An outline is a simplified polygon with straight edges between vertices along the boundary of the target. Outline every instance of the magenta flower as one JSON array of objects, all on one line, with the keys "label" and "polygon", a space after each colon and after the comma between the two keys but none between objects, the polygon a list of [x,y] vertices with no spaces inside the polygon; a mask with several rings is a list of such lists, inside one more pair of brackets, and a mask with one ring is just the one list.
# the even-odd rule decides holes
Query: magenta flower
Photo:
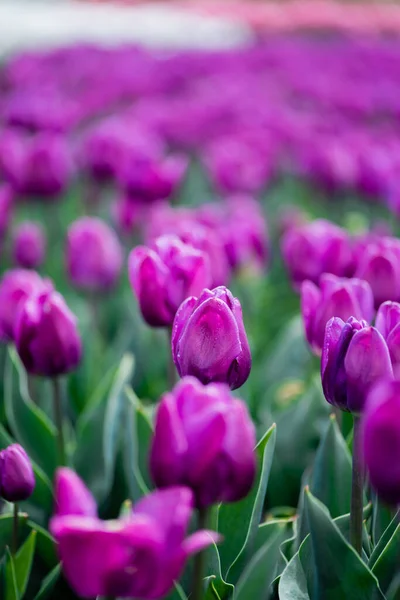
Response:
[{"label": "magenta flower", "polygon": [[0,452],[0,497],[10,502],[20,502],[28,499],[31,495],[35,487],[35,478],[32,466],[29,457],[23,448],[18,444],[12,444]]},{"label": "magenta flower", "polygon": [[170,235],[166,235],[159,238],[150,246],[139,246],[133,249],[129,257],[129,276],[132,287],[137,297],[143,317],[148,324],[155,327],[171,326],[180,304],[188,297],[200,293],[203,288],[210,284],[211,278],[209,259],[204,253],[180,241],[178,237]]},{"label": "magenta flower", "polygon": [[350,238],[344,230],[328,221],[319,219],[295,228],[290,228],[282,238],[281,248],[286,267],[296,288],[305,280],[309,280],[318,285],[320,276],[324,273],[329,273],[339,276],[351,276],[353,269],[353,255]]},{"label": "magenta flower", "polygon": [[310,281],[304,281],[301,286],[301,309],[306,337],[314,353],[320,354],[323,346],[326,323],[333,317],[339,317],[345,321],[352,316],[359,320],[371,321],[373,316],[373,295],[368,283],[355,278],[341,278],[328,274],[323,274],[320,279],[320,288]]},{"label": "magenta flower", "polygon": [[395,302],[389,302],[389,301],[382,304],[379,308],[376,317],[375,325],[377,329],[382,335],[386,341],[389,351],[392,363],[394,374],[397,379],[400,374],[400,304]]},{"label": "magenta flower", "polygon": [[53,377],[67,373],[75,368],[80,362],[82,350],[82,346],[75,315],[71,312],[61,295],[53,290],[47,290],[32,295],[26,300],[18,311],[15,327],[15,342],[18,353],[28,373],[49,377]]},{"label": "magenta flower", "polygon": [[400,409],[400,381],[382,381],[372,388],[368,396],[364,413],[362,417],[361,432],[362,453],[369,480],[372,486],[384,502],[394,506],[400,503],[400,423],[399,419]]},{"label": "magenta flower", "polygon": [[203,385],[193,377],[185,377],[171,392],[164,395],[159,405],[156,418],[155,430],[150,457],[150,467],[153,479],[158,487],[185,484],[193,490],[198,507],[205,507],[218,502],[231,502],[239,500],[248,494],[254,481],[256,465],[254,451],[256,442],[255,429],[244,402],[233,397],[226,385],[220,384]]},{"label": "magenta flower", "polygon": [[10,341],[14,339],[14,330],[18,311],[25,301],[33,294],[41,292],[52,288],[52,283],[48,280],[44,280],[35,272],[30,270],[16,269],[5,272],[0,283],[0,336],[3,341]]},{"label": "magenta flower", "polygon": [[213,532],[201,530],[186,538],[186,533],[193,508],[193,495],[189,488],[181,487],[172,487],[166,490],[156,491],[139,501],[134,507],[132,514],[126,518],[113,521],[103,521],[98,518],[93,498],[79,478],[72,476],[69,469],[59,469],[56,478],[56,506],[62,507],[62,512],[56,512],[50,523],[50,530],[58,544],[58,550],[65,576],[76,594],[85,598],[100,596],[133,597],[144,600],[162,598],[167,594],[181,574],[188,558],[218,540],[218,535]]},{"label": "magenta flower", "polygon": [[370,285],[374,296],[375,308],[378,308],[382,302],[389,300],[396,301],[400,301],[400,241],[394,238],[385,237],[365,245],[358,254],[357,259],[357,266],[355,272],[356,276],[367,281]]},{"label": "magenta flower", "polygon": [[27,221],[20,224],[15,230],[13,238],[13,253],[14,261],[20,268],[34,269],[40,267],[45,259],[46,247],[46,239],[44,229],[40,224],[31,221]]},{"label": "magenta flower", "polygon": [[116,284],[121,271],[123,260],[123,252],[116,233],[104,222],[100,219],[95,217],[83,217],[72,224],[68,231],[67,238],[66,259],[68,274],[73,284],[79,289],[94,292],[102,292],[113,288]]},{"label": "magenta flower", "polygon": [[172,354],[177,369],[180,376],[192,375],[198,378],[202,383],[219,382],[227,383],[231,389],[235,389],[244,384],[250,374],[251,366],[251,355],[246,333],[244,326],[241,306],[239,300],[233,296],[227,288],[221,286],[212,290],[204,289],[198,297],[190,297],[180,306],[174,321],[172,333]]},{"label": "magenta flower", "polygon": [[368,393],[372,385],[381,380],[393,378],[393,372],[388,348],[382,334],[375,328],[370,326],[364,321],[358,321],[351,316],[346,323],[340,318],[334,317],[327,323],[322,354],[321,367],[322,386],[326,400],[331,404],[343,410],[358,413],[363,411]]},{"label": "magenta flower", "polygon": [[135,198],[140,198],[146,201],[154,201],[163,200],[171,197],[174,193],[183,179],[188,163],[187,159],[182,155],[173,155],[166,158],[157,157],[141,156],[132,153],[126,162],[122,164],[119,177],[120,184],[126,193]]}]

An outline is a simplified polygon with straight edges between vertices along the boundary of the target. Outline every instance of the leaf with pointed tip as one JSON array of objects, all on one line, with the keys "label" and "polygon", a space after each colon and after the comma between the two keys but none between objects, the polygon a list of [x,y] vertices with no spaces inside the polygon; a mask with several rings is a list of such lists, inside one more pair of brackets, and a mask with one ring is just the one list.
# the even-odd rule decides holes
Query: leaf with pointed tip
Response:
[{"label": "leaf with pointed tip", "polygon": [[[5,553],[7,547],[11,547],[13,531],[13,515],[9,513],[7,514],[0,515],[0,560]],[[27,520],[27,514],[23,513],[18,513],[18,526],[20,532],[23,528]]]},{"label": "leaf with pointed tip", "polygon": [[8,546],[6,550],[7,561],[7,565],[9,565],[9,577],[6,577],[6,585],[5,590],[6,596],[6,600],[21,600],[21,598],[18,589],[14,560],[10,552]]},{"label": "leaf with pointed tip", "polygon": [[248,496],[239,502],[228,504],[221,504],[218,511],[218,531],[229,543],[222,544],[220,550],[221,572],[229,582],[227,574],[241,554],[245,552],[251,553],[254,541],[261,519],[270,470],[274,451],[276,435],[276,426],[272,425],[257,445],[256,449],[258,464],[256,479],[252,489]]},{"label": "leaf with pointed tip", "polygon": [[15,581],[20,599],[23,598],[27,587],[31,571],[36,544],[36,532],[33,530],[24,543],[15,555],[12,560],[7,562],[6,571],[6,588],[7,592],[6,596],[6,600],[12,600],[13,596],[8,594],[8,590],[12,590],[14,581]]},{"label": "leaf with pointed tip", "polygon": [[371,570],[378,579],[381,589],[385,592],[388,590],[393,579],[398,572],[400,561],[400,524],[398,524],[389,540],[371,567]]},{"label": "leaf with pointed tip", "polygon": [[52,598],[51,594],[56,583],[61,573],[61,564],[59,564],[53,568],[51,572],[43,579],[39,592],[35,596],[34,600],[47,600]]}]

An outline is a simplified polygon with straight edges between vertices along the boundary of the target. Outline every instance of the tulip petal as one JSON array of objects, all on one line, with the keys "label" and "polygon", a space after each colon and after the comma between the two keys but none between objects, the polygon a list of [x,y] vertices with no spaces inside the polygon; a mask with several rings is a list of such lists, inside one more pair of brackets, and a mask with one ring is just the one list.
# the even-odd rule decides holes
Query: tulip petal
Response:
[{"label": "tulip petal", "polygon": [[180,376],[182,376],[180,368],[180,364],[177,358],[177,352],[178,344],[182,334],[182,332],[188,321],[198,301],[196,297],[193,296],[188,298],[182,303],[177,312],[173,322],[171,340],[171,347],[173,359],[176,367]]},{"label": "tulip petal", "polygon": [[378,310],[375,322],[375,326],[377,330],[381,333],[383,337],[387,340],[390,333],[400,322],[400,303],[389,301],[382,303]]},{"label": "tulip petal", "polygon": [[219,542],[222,540],[222,536],[216,532],[209,530],[200,530],[188,537],[184,542],[182,546],[186,557],[199,552],[211,545]]},{"label": "tulip petal", "polygon": [[55,487],[56,515],[60,517],[66,515],[78,515],[97,518],[97,508],[95,500],[91,493],[77,474],[69,468],[64,467],[58,469],[56,474]]},{"label": "tulip petal", "polygon": [[308,280],[305,280],[301,286],[301,310],[305,332],[306,337],[310,345],[314,350],[314,329],[315,313],[321,297],[321,293],[319,289],[315,284]]}]

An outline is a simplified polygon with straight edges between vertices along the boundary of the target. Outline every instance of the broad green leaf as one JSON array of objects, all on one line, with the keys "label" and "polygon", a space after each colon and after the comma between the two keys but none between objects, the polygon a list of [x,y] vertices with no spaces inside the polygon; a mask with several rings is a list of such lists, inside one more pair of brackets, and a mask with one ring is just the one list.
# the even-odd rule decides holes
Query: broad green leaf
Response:
[{"label": "broad green leaf", "polygon": [[208,556],[209,560],[208,565],[208,573],[212,574],[207,578],[208,584],[205,592],[207,600],[213,600],[218,597],[222,600],[230,599],[234,597],[235,587],[224,579],[221,572],[221,563],[219,550],[216,544],[212,543],[208,551]]},{"label": "broad green leaf", "polygon": [[17,583],[15,566],[13,558],[7,546],[6,552],[7,558],[7,565],[9,565],[9,570],[10,574],[9,577],[6,577],[5,588],[6,600],[21,600],[21,597],[19,593]]},{"label": "broad green leaf", "polygon": [[277,567],[281,543],[287,538],[286,523],[281,523],[279,529],[275,530],[274,534],[257,550],[245,568],[235,588],[235,600],[246,600],[250,598],[265,598],[274,578],[277,574]]},{"label": "broad green leaf", "polygon": [[36,532],[33,530],[11,561],[7,561],[6,572],[6,600],[13,600],[14,597],[13,593],[9,593],[13,588],[15,581],[20,599],[23,598],[27,587],[31,571],[36,544]]},{"label": "broad green leaf", "polygon": [[[53,508],[53,499],[52,486],[50,480],[38,465],[32,460],[31,461],[35,476],[35,487],[33,493],[29,499],[29,504],[33,504],[43,510],[48,516]],[[5,448],[15,442],[8,434],[4,427],[0,423],[0,450]]]},{"label": "broad green leaf", "polygon": [[228,579],[228,572],[241,553],[251,553],[254,541],[261,519],[275,444],[276,432],[276,426],[272,425],[258,444],[256,448],[258,467],[255,483],[249,495],[239,502],[228,504],[221,504],[218,511],[218,530],[227,542],[221,545],[220,551],[221,569],[222,574]]},{"label": "broad green leaf", "polygon": [[209,578],[209,582],[206,593],[204,599],[205,600],[222,600],[215,585],[215,576],[213,576]]},{"label": "broad green leaf", "polygon": [[76,470],[86,483],[99,503],[105,499],[111,487],[113,479],[115,462],[118,450],[120,429],[123,423],[124,409],[124,388],[132,373],[134,362],[132,355],[125,355],[115,374],[109,393],[102,396],[82,414],[77,426],[77,445],[74,457],[74,465]]},{"label": "broad green leaf", "polygon": [[48,531],[42,527],[30,520],[28,520],[27,525],[31,530],[36,532],[36,551],[37,553],[48,567],[52,568],[58,564],[58,559],[56,549],[56,543],[54,539]]},{"label": "broad green leaf", "polygon": [[377,545],[382,536],[387,529],[390,525],[392,521],[393,515],[392,510],[387,505],[383,504],[376,494],[374,492],[372,495],[373,510],[372,517],[372,532],[371,532],[373,544]]},{"label": "broad green leaf", "polygon": [[59,564],[53,568],[51,572],[43,580],[39,591],[35,596],[34,600],[51,600],[55,597],[51,595],[54,587],[61,573],[61,564]]},{"label": "broad green leaf", "polygon": [[[369,517],[372,509],[371,504],[368,504],[363,511],[363,557],[368,564],[368,558],[371,553],[371,549],[370,538],[366,526],[366,521]],[[349,542],[350,538],[350,513],[337,517],[333,520],[335,524],[345,539]]]},{"label": "broad green leaf", "polygon": [[315,497],[325,504],[333,518],[350,512],[351,493],[352,471],[351,457],[345,442],[338,428],[335,416],[331,414],[329,424],[318,448],[316,455],[310,483],[310,489]]},{"label": "broad green leaf", "polygon": [[369,560],[369,567],[372,569],[376,561],[383,551],[392,537],[400,521],[400,510],[398,510],[378,541],[375,546]]},{"label": "broad green leaf", "polygon": [[309,542],[309,538],[307,538],[301,545],[298,552],[291,559],[283,572],[279,582],[278,590],[279,598],[281,600],[311,600],[308,590],[307,581],[301,559],[304,549],[304,544]]},{"label": "broad green leaf", "polygon": [[[13,527],[13,515],[9,513],[7,514],[0,515],[0,560],[4,556],[7,547],[11,547],[12,543]],[[27,520],[27,514],[23,513],[18,513],[18,528],[19,532],[21,532]]]},{"label": "broad green leaf", "polygon": [[400,525],[399,523],[384,548],[371,567],[372,572],[378,579],[381,588],[385,593],[389,588],[392,580],[399,571],[400,559]]},{"label": "broad green leaf", "polygon": [[183,589],[180,585],[180,584],[176,582],[172,591],[166,598],[166,600],[188,600],[188,599]]},{"label": "broad green leaf", "polygon": [[28,394],[26,373],[14,348],[10,348],[5,370],[5,408],[8,423],[16,439],[24,448],[33,461],[44,471],[51,480],[57,465],[56,427],[43,411],[31,401]]},{"label": "broad green leaf", "polygon": [[153,432],[152,425],[141,403],[134,392],[131,387],[126,387],[125,391],[127,399],[125,426],[124,455],[124,467],[131,497],[135,501],[147,493],[152,487],[148,464],[149,458],[149,451]]}]

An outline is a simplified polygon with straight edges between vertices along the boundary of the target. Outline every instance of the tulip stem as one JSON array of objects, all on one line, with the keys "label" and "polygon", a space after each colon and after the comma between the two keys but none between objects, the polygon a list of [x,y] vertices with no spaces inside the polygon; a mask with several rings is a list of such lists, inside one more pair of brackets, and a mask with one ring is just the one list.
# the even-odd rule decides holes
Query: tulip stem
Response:
[{"label": "tulip stem", "polygon": [[172,328],[168,328],[168,356],[169,356],[168,361],[168,385],[171,390],[174,387],[178,380],[176,367],[173,359],[172,350]]},{"label": "tulip stem", "polygon": [[362,458],[360,454],[360,442],[359,438],[360,426],[360,418],[354,414],[353,419],[354,424],[353,435],[353,448],[352,471],[352,490],[351,501],[350,524],[350,542],[359,555],[361,555],[362,545],[363,511],[363,471]]},{"label": "tulip stem", "polygon": [[13,523],[12,544],[12,556],[15,556],[17,552],[18,548],[18,519],[19,521],[18,512],[18,507],[17,503],[14,503],[13,508]]},{"label": "tulip stem", "polygon": [[[205,564],[206,552],[207,551],[203,550],[196,555],[194,561],[193,577],[192,582],[193,583],[192,588],[191,600],[203,600],[203,583]],[[198,510],[198,530],[202,530],[207,528],[208,514],[207,508],[203,508]]]},{"label": "tulip stem", "polygon": [[63,414],[61,398],[61,394],[60,383],[59,378],[55,377],[53,379],[53,399],[54,415],[57,431],[58,444],[59,462],[59,466],[63,466],[66,465],[66,456],[64,436],[63,427]]}]

